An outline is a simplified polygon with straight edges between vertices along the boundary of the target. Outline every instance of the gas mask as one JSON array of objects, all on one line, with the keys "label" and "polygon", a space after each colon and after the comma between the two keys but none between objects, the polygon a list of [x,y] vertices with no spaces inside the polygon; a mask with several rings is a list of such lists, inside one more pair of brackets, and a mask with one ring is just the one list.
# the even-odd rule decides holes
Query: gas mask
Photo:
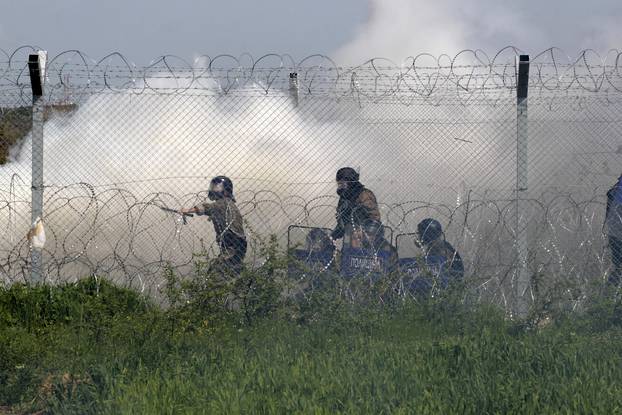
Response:
[{"label": "gas mask", "polygon": [[349,182],[342,181],[338,181],[337,184],[337,191],[336,191],[339,196],[347,196],[347,195],[349,188]]},{"label": "gas mask", "polygon": [[224,197],[224,186],[222,182],[217,182],[216,184],[213,180],[210,184],[208,191],[208,198],[213,201]]}]

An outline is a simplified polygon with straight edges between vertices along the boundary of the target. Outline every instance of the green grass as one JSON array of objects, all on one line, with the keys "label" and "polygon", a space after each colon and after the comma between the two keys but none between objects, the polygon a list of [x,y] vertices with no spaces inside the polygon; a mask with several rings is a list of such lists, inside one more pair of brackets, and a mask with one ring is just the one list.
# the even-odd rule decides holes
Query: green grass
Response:
[{"label": "green grass", "polygon": [[60,287],[28,287],[17,285],[0,290],[0,407],[10,407],[13,413],[108,413],[112,414],[245,413],[424,413],[622,413],[622,333],[617,302],[602,302],[587,313],[560,318],[547,328],[537,329],[509,322],[496,309],[449,306],[440,301],[421,305],[353,306],[331,299],[314,305],[313,318],[300,318],[300,308],[288,302],[249,321],[242,311],[208,312],[193,302],[163,311],[132,292],[114,287],[105,281],[90,279]]}]

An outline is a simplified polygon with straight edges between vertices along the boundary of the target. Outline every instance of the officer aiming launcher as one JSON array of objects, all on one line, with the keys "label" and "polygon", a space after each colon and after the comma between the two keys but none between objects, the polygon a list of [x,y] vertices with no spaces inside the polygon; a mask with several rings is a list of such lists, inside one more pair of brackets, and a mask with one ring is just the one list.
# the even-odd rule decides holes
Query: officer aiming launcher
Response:
[{"label": "officer aiming launcher", "polygon": [[190,208],[182,208],[175,212],[182,214],[184,218],[195,214],[200,216],[205,215],[209,217],[213,224],[220,250],[220,254],[210,265],[210,269],[225,274],[237,274],[241,271],[247,248],[247,244],[242,217],[236,203],[233,193],[233,183],[227,176],[215,176],[209,184],[208,197],[212,202],[200,204]]},{"label": "officer aiming launcher", "polygon": [[186,217],[192,217],[195,215],[191,213],[183,213],[178,210],[168,208],[164,207],[160,207],[160,209],[166,212],[178,214],[180,214],[182,218],[183,224],[186,225],[187,223]]}]

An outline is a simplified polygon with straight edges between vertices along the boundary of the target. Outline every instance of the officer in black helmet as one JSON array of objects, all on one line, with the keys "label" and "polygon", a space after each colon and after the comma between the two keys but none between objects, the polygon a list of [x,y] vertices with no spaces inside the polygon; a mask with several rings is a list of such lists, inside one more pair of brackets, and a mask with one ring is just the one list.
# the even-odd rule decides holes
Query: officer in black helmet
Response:
[{"label": "officer in black helmet", "polygon": [[346,237],[353,248],[362,248],[389,252],[388,271],[391,272],[397,268],[397,251],[384,237],[384,228],[382,224],[380,212],[376,198],[373,192],[360,183],[358,172],[350,167],[343,167],[336,172],[337,192],[339,199],[336,211],[336,226],[330,236],[334,240]]},{"label": "officer in black helmet", "polygon": [[603,230],[606,230],[606,234],[611,255],[611,259],[613,267],[608,278],[608,284],[619,288],[622,277],[622,174],[613,186],[608,190],[606,207],[605,220]]},{"label": "officer in black helmet", "polygon": [[462,280],[464,276],[464,266],[461,258],[459,254],[450,243],[446,241],[441,225],[437,220],[430,218],[426,218],[419,223],[417,229],[418,238],[426,257],[426,261],[431,258],[442,258],[445,262],[444,266],[446,270],[446,275],[450,281],[455,281]]},{"label": "officer in black helmet", "polygon": [[306,247],[307,251],[311,254],[324,254],[328,255],[332,257],[335,249],[335,247],[331,240],[328,236],[323,229],[317,228],[312,228],[306,237]]},{"label": "officer in black helmet", "polygon": [[227,273],[239,274],[247,248],[247,243],[243,225],[243,219],[236,205],[233,193],[233,183],[227,176],[216,176],[211,180],[208,192],[208,197],[213,203],[203,203],[188,209],[182,208],[179,212],[210,216],[209,217],[213,224],[220,250],[220,254],[212,264],[212,268]]},{"label": "officer in black helmet", "polygon": [[368,242],[374,244],[381,242],[384,236],[380,213],[375,195],[372,191],[364,187],[359,181],[359,174],[352,167],[345,167],[339,169],[336,174],[337,192],[339,199],[336,214],[336,218],[337,224],[330,236],[335,240],[344,237],[346,230],[353,231],[357,231],[364,230],[363,238]]}]

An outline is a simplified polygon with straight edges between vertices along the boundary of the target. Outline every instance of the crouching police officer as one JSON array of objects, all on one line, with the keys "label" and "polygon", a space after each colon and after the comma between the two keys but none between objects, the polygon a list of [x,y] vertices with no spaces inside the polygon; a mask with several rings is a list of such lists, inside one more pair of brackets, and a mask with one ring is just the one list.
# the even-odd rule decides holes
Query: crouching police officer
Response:
[{"label": "crouching police officer", "polygon": [[331,235],[332,240],[343,238],[348,232],[365,230],[359,237],[364,239],[360,242],[367,243],[379,242],[383,236],[383,231],[380,213],[374,192],[364,187],[359,181],[359,175],[353,168],[345,167],[338,170],[336,174],[337,192],[339,199],[336,211],[336,226]]},{"label": "crouching police officer", "polygon": [[464,267],[462,259],[459,254],[450,243],[446,241],[441,225],[437,220],[430,218],[426,218],[419,223],[417,229],[418,238],[425,255],[426,263],[432,263],[440,260],[443,264],[442,280],[441,285],[443,286],[464,280]]},{"label": "crouching police officer", "polygon": [[390,272],[397,268],[397,252],[384,237],[384,228],[381,220],[381,216],[377,201],[373,192],[360,183],[358,172],[350,167],[339,168],[336,174],[337,192],[339,199],[336,211],[336,226],[331,234],[331,239],[336,240],[344,237],[353,248],[363,248],[375,251],[385,250],[389,253],[388,264],[388,271]]},{"label": "crouching police officer", "polygon": [[606,230],[613,268],[610,273],[608,279],[608,284],[618,287],[622,276],[622,174],[613,186],[607,191],[607,200],[604,226]]},{"label": "crouching police officer", "polygon": [[233,195],[233,183],[227,176],[217,176],[211,180],[208,193],[208,197],[213,203],[205,203],[189,208],[181,208],[180,213],[191,213],[199,215],[207,215],[213,224],[220,250],[220,253],[209,268],[228,274],[236,275],[240,273],[247,248],[247,243],[243,225],[243,220]]}]

